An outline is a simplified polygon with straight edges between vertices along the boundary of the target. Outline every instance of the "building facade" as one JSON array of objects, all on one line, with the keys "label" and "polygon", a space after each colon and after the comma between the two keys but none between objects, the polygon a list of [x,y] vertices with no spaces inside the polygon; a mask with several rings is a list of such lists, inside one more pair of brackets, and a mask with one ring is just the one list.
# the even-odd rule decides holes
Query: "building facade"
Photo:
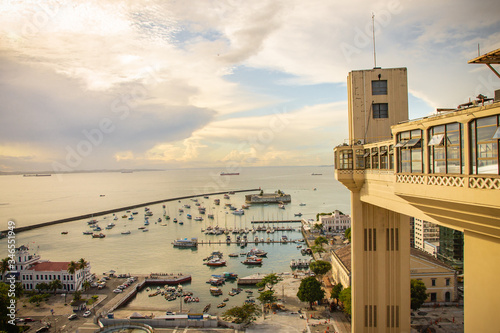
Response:
[{"label": "building facade", "polygon": [[[415,249],[410,249],[410,279],[414,279],[422,281],[426,285],[428,297],[426,301],[429,305],[434,304],[443,304],[458,301],[457,276],[456,272],[453,268],[438,260],[429,254],[423,251]],[[331,252],[332,276],[334,283],[340,283],[345,288],[351,286],[351,245],[349,244]]]},{"label": "building facade", "polygon": [[16,280],[22,284],[25,290],[36,290],[37,285],[41,283],[48,284],[56,280],[62,281],[62,288],[58,291],[65,292],[73,292],[82,289],[84,281],[90,281],[90,263],[83,268],[77,265],[73,273],[69,273],[68,268],[71,262],[53,262],[41,260],[41,257],[27,246],[22,245],[15,250],[16,266]]},{"label": "building facade", "polygon": [[456,268],[457,270],[461,271],[463,270],[464,250],[464,237],[463,232],[442,226],[440,226],[440,242],[439,249],[437,257],[442,261]]},{"label": "building facade", "polygon": [[323,227],[323,231],[326,233],[344,233],[347,229],[351,227],[351,216],[342,214],[339,210],[335,210],[334,214],[320,216],[319,219]]},{"label": "building facade", "polygon": [[[391,139],[374,142],[350,140],[363,128],[367,134],[379,118],[366,117],[366,111],[361,108],[350,108],[349,113],[356,113],[362,116],[349,118],[350,141],[335,147],[335,177],[351,191],[352,231],[352,332],[410,332],[410,294],[408,281],[410,267],[409,216],[417,216],[429,222],[464,232],[464,248],[464,326],[466,332],[490,332],[500,326],[500,318],[496,313],[500,291],[496,289],[484,292],[484,287],[499,279],[500,269],[497,264],[500,253],[500,162],[499,158],[500,120],[500,92],[497,100],[480,95],[472,101],[421,119],[393,124],[386,136]],[[469,63],[500,64],[500,48],[470,61]],[[349,90],[366,91],[366,84],[355,87],[348,81],[348,97],[352,96]],[[395,110],[389,107],[392,112],[407,112],[401,109]],[[408,100],[406,91],[400,99]]]},{"label": "building facade", "polygon": [[414,218],[414,248],[422,250],[434,256],[438,256],[437,255],[439,244],[439,226],[430,222],[425,221],[421,219]]}]

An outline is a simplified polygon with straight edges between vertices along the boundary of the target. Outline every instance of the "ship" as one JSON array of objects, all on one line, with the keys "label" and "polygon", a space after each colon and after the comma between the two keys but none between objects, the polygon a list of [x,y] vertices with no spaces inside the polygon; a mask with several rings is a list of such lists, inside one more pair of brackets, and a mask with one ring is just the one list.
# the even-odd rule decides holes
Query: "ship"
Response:
[{"label": "ship", "polygon": [[233,173],[225,172],[221,172],[220,175],[221,176],[237,175],[241,174],[239,173]]}]

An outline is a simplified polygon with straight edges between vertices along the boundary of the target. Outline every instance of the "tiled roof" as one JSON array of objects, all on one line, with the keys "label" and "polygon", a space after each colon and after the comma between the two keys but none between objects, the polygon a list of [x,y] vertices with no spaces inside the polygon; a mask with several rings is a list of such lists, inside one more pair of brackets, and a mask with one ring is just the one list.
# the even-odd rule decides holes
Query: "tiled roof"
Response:
[{"label": "tiled roof", "polygon": [[334,249],[335,254],[340,260],[346,268],[350,274],[351,270],[351,244],[348,244],[344,246],[335,250]]},{"label": "tiled roof", "polygon": [[454,270],[454,268],[448,265],[434,257],[428,253],[424,251],[414,248],[410,248],[410,256],[412,256],[416,258],[418,258],[429,261],[433,264],[443,267],[447,269]]},{"label": "tiled roof", "polygon": [[39,262],[41,263],[37,263],[33,264],[30,270],[39,271],[55,272],[62,271],[66,271],[68,267],[69,263],[70,262]]}]

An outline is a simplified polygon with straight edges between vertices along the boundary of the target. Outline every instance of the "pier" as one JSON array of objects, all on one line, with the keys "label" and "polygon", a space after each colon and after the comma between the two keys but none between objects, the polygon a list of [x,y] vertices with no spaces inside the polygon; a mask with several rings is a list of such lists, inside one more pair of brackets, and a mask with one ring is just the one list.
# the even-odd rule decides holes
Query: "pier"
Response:
[{"label": "pier", "polygon": [[281,223],[300,223],[303,221],[301,220],[278,220],[280,221],[274,220],[262,220],[260,221],[251,221],[252,224],[260,224],[260,223],[264,224]]},{"label": "pier", "polygon": [[[124,211],[147,206],[150,205],[193,198],[216,195],[226,194],[229,191],[219,192],[207,193],[185,196],[178,197],[146,202],[138,204],[92,213],[71,217],[48,222],[41,223],[33,225],[21,227],[16,227],[15,231],[17,233],[57,224],[65,223],[83,219],[92,218],[99,216],[115,213],[120,211]],[[247,189],[245,190],[235,190],[230,192],[238,193],[245,192],[259,191],[261,189]],[[2,230],[1,233],[6,233],[10,230]]]},{"label": "pier", "polygon": [[[270,244],[282,244],[295,243],[301,240],[283,240],[279,239],[281,240],[258,241],[260,242],[250,241],[251,240],[246,241],[246,244],[265,244],[263,243]],[[211,240],[206,241],[200,240],[202,241],[198,241],[198,245],[221,245],[240,244],[240,242],[234,241],[228,242],[224,240],[211,241]]]},{"label": "pier", "polygon": [[262,279],[268,274],[258,273],[246,277],[240,278],[238,278],[237,284],[240,285],[255,285],[260,282],[262,281]]}]

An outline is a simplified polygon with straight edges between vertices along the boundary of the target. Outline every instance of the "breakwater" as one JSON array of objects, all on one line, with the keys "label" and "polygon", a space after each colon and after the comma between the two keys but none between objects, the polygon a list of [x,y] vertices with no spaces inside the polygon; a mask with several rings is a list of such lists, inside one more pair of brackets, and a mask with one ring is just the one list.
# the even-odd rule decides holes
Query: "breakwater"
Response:
[{"label": "breakwater", "polygon": [[[73,221],[101,216],[118,212],[120,211],[129,210],[146,206],[179,200],[188,199],[207,196],[215,195],[219,195],[228,193],[228,191],[223,191],[221,192],[216,192],[185,196],[171,198],[153,201],[145,202],[138,204],[132,205],[96,212],[81,215],[57,220],[53,221],[45,222],[28,226],[20,227],[15,228],[16,233],[35,229],[52,225],[64,223]],[[238,193],[245,192],[260,191],[260,189],[245,189],[243,190],[235,190],[230,192]],[[1,233],[5,233],[9,230],[2,230]]]}]

